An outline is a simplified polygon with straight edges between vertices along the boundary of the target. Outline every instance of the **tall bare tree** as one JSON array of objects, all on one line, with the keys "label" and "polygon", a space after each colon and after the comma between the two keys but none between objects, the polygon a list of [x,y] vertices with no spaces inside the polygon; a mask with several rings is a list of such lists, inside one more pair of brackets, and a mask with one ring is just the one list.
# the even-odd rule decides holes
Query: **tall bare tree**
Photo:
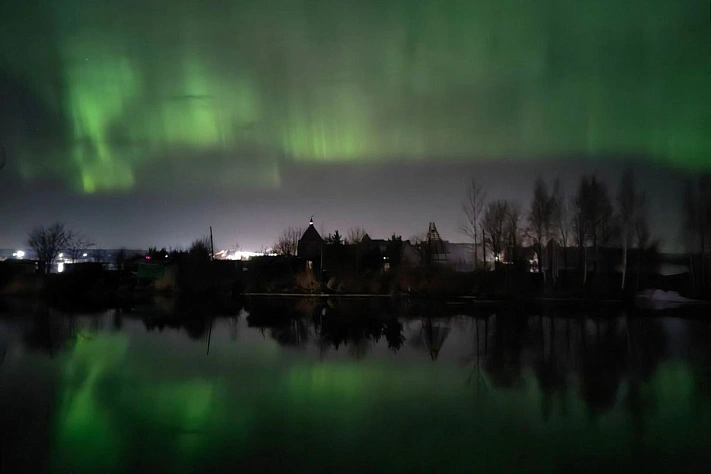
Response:
[{"label": "tall bare tree", "polygon": [[66,246],[68,232],[65,228],[64,224],[57,222],[48,227],[40,226],[33,229],[28,235],[28,244],[35,252],[42,266],[45,273],[49,273],[60,252]]},{"label": "tall bare tree", "polygon": [[522,231],[520,226],[521,222],[521,210],[519,205],[514,202],[507,202],[507,218],[506,239],[512,251],[512,258],[514,262],[518,259],[518,251],[521,245],[522,235]]},{"label": "tall bare tree", "polygon": [[637,260],[636,281],[636,289],[639,289],[639,283],[642,260],[642,256],[650,239],[650,232],[647,214],[648,209],[647,204],[646,194],[643,192],[636,196],[634,220],[634,234],[636,242],[638,258]]},{"label": "tall bare tree", "polygon": [[583,282],[586,282],[587,274],[587,243],[592,243],[595,259],[595,273],[597,273],[599,256],[599,244],[607,245],[614,235],[612,218],[613,210],[606,184],[598,180],[596,175],[582,177],[579,184],[577,193],[571,205],[573,212],[573,224],[575,232],[576,243],[580,249],[582,257],[583,277]]},{"label": "tall bare tree", "polygon": [[706,256],[708,243],[711,238],[711,175],[705,174],[699,178],[698,186],[699,190],[698,209],[699,231],[701,251],[700,263],[701,267],[702,287],[703,292],[709,291],[708,285],[707,273]]},{"label": "tall bare tree", "polygon": [[295,227],[289,227],[284,230],[273,246],[272,251],[278,255],[291,256],[295,256],[297,253],[299,240],[303,234],[303,229]]},{"label": "tall bare tree", "polygon": [[636,206],[638,198],[635,187],[635,180],[633,171],[629,168],[624,171],[621,179],[617,197],[617,204],[619,216],[620,228],[620,232],[623,254],[623,262],[621,290],[625,290],[628,262],[628,248],[632,245],[636,227]]},{"label": "tall bare tree", "polygon": [[548,188],[544,180],[539,176],[536,180],[534,187],[534,195],[528,215],[528,222],[531,234],[537,248],[539,269],[544,274],[544,282],[546,277],[543,250],[547,242],[551,227],[552,217],[551,197],[549,193]]},{"label": "tall bare tree", "polygon": [[594,255],[595,253],[595,266],[594,271],[597,275],[599,263],[599,251],[600,245],[607,246],[610,242],[614,234],[612,227],[612,223],[613,209],[606,184],[593,175],[590,179],[590,190],[588,206],[589,206],[590,226]]},{"label": "tall bare tree", "polygon": [[80,232],[72,231],[67,231],[65,249],[74,264],[86,251],[95,246],[95,243],[93,242]]},{"label": "tall bare tree", "polygon": [[698,200],[696,190],[694,184],[691,180],[687,180],[684,184],[683,199],[683,233],[687,251],[689,254],[690,264],[691,282],[692,286],[697,285],[695,267],[691,254],[697,253],[698,233],[697,235],[699,218]]},{"label": "tall bare tree", "polygon": [[495,257],[497,262],[499,257],[503,251],[506,244],[507,228],[509,221],[509,203],[505,200],[497,200],[487,204],[482,221],[482,227],[486,235],[487,242],[490,246]]},{"label": "tall bare tree", "polygon": [[[696,184],[690,180],[685,183],[683,203],[684,227],[684,233],[687,249],[691,253],[697,255],[699,261],[697,285],[707,291],[707,281],[705,260],[707,251],[708,241],[711,237],[711,175],[702,175]],[[696,266],[692,263],[692,269]]]},{"label": "tall bare tree", "polygon": [[[482,231],[481,226],[482,216],[486,199],[486,191],[472,179],[467,189],[467,195],[462,205],[462,209],[464,214],[464,223],[460,226],[460,230],[466,235],[473,240],[474,246],[474,260],[475,268],[478,268],[478,249],[479,237]],[[486,258],[484,254],[483,259],[486,265]],[[482,252],[485,253],[485,248]]]},{"label": "tall bare tree", "polygon": [[[550,228],[548,232],[549,239],[553,239],[559,243],[563,249],[564,253],[565,264],[567,268],[567,249],[569,234],[569,224],[568,209],[564,191],[558,178],[554,182],[552,191],[550,197],[550,213],[551,217]],[[558,272],[557,253],[549,257],[555,257],[555,262],[551,261],[551,265],[554,284],[558,276]]]},{"label": "tall bare tree", "polygon": [[574,232],[574,240],[579,252],[579,264],[581,268],[583,276],[583,285],[587,280],[587,244],[589,233],[589,223],[590,221],[588,201],[589,203],[590,185],[588,177],[582,177],[579,183],[577,192],[573,200],[569,203],[572,216],[571,221],[572,228]]},{"label": "tall bare tree", "polygon": [[347,236],[345,240],[347,244],[356,244],[360,243],[367,234],[366,230],[363,227],[357,226],[349,229]]}]

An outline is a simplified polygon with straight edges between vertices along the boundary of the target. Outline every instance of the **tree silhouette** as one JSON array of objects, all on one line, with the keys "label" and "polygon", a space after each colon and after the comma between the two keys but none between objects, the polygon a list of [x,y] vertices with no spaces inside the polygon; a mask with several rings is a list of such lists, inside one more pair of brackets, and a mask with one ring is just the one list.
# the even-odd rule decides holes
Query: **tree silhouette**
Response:
[{"label": "tree silhouette", "polygon": [[482,222],[482,226],[486,234],[487,241],[491,247],[497,263],[499,257],[503,251],[506,243],[507,231],[507,227],[509,219],[509,203],[505,200],[499,200],[488,203]]},{"label": "tree silhouette", "polygon": [[[486,199],[486,191],[472,179],[467,190],[467,195],[465,200],[462,205],[463,212],[465,217],[464,223],[460,226],[460,230],[466,235],[473,240],[474,246],[474,262],[475,268],[478,268],[478,260],[477,256],[479,235],[481,234],[482,216]],[[484,265],[486,262],[486,258],[484,254]]]},{"label": "tree silhouette", "polygon": [[349,229],[348,234],[345,240],[346,243],[351,244],[357,244],[361,242],[367,233],[363,227],[356,226]]},{"label": "tree silhouette", "polygon": [[[569,217],[568,208],[564,191],[558,178],[554,182],[550,198],[550,208],[552,222],[551,223],[552,229],[549,238],[558,241],[563,248],[564,254],[564,262],[567,269],[567,248],[569,241]],[[558,266],[556,262],[552,269],[552,274],[555,285],[558,275]]]},{"label": "tree silhouette", "polygon": [[303,229],[295,227],[288,227],[282,231],[282,233],[272,248],[273,252],[279,255],[290,256],[295,256],[297,253],[298,243],[303,233]]},{"label": "tree silhouette", "polygon": [[325,238],[326,243],[334,245],[340,245],[344,244],[343,239],[338,230],[335,230],[334,234],[330,234]]},{"label": "tree silhouette", "polygon": [[518,252],[522,238],[522,233],[520,228],[521,214],[521,210],[517,203],[508,203],[507,216],[507,226],[506,231],[508,244],[512,252],[512,260],[515,262],[518,258]]},{"label": "tree silhouette", "polygon": [[634,223],[634,233],[636,241],[637,251],[638,256],[636,274],[636,289],[639,289],[639,282],[642,263],[642,257],[645,251],[645,249],[650,239],[650,233],[649,224],[647,216],[647,202],[645,193],[642,193],[637,196],[636,213]]},{"label": "tree silhouette", "polygon": [[91,242],[86,236],[79,232],[67,231],[65,249],[74,264],[89,248],[95,247],[95,243]]},{"label": "tree silhouette", "polygon": [[57,258],[61,250],[66,246],[68,234],[63,223],[56,222],[48,227],[40,226],[33,229],[28,235],[28,244],[35,252],[40,262],[45,273],[50,273],[51,267]]},{"label": "tree silhouette", "polygon": [[537,248],[538,256],[539,271],[543,273],[544,282],[546,277],[544,260],[543,255],[543,250],[547,242],[552,224],[553,213],[552,201],[545,181],[539,176],[536,180],[534,187],[534,195],[528,215],[528,222],[533,240]]},{"label": "tree silhouette", "polygon": [[[209,237],[205,236],[192,242],[188,251],[189,256],[193,259],[201,261],[209,261],[211,254],[210,247],[211,249]],[[166,254],[165,249],[161,253]]]},{"label": "tree silhouette", "polygon": [[699,277],[696,283],[703,291],[707,291],[707,284],[705,258],[707,244],[711,231],[711,175],[702,175],[696,184],[689,180],[685,184],[683,202],[683,227],[687,250],[698,255],[699,265]]},{"label": "tree silhouette", "polygon": [[592,243],[595,259],[595,274],[598,269],[598,251],[600,243],[608,244],[614,235],[614,230],[612,221],[613,209],[606,185],[598,180],[596,175],[582,177],[579,184],[577,193],[572,203],[573,215],[573,225],[576,243],[580,250],[581,265],[583,272],[583,283],[587,282],[587,243]]},{"label": "tree silhouette", "polygon": [[636,206],[638,198],[636,194],[634,174],[631,169],[626,169],[623,174],[620,182],[620,186],[617,197],[618,211],[620,219],[621,233],[621,239],[623,250],[623,268],[621,288],[625,289],[627,271],[628,249],[631,246],[634,235]]}]

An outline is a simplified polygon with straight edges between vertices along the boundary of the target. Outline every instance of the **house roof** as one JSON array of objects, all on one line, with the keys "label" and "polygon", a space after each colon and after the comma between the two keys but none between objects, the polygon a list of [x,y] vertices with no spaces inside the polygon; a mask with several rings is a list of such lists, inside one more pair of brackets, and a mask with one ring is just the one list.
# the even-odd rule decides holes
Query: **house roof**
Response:
[{"label": "house roof", "polygon": [[300,241],[311,241],[322,242],[323,240],[318,232],[312,224],[310,224],[302,236]]}]

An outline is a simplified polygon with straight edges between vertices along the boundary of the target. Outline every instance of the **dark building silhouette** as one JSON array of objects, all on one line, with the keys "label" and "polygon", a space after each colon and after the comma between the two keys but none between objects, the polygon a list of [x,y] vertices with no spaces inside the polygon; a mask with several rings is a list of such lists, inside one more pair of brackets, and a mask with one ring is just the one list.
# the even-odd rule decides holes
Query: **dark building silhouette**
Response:
[{"label": "dark building silhouette", "polygon": [[311,219],[308,227],[298,242],[297,249],[297,256],[306,260],[308,268],[320,267],[320,265],[324,243],[324,241],[314,226],[313,219]]}]

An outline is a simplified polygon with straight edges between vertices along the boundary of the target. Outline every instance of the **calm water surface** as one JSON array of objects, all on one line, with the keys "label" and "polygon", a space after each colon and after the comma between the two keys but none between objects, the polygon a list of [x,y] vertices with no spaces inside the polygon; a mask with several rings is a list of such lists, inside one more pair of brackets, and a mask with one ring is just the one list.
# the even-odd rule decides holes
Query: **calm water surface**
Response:
[{"label": "calm water surface", "polygon": [[442,472],[707,472],[711,469],[711,325],[705,321],[633,315],[610,309],[585,312],[551,308],[528,311],[512,308],[470,309],[453,305],[388,307],[369,301],[332,301],[328,303],[257,300],[231,316],[217,316],[194,310],[189,323],[177,323],[170,303],[90,315],[71,314],[28,303],[0,314],[0,472],[119,473],[154,472],[340,472],[427,473]]}]

